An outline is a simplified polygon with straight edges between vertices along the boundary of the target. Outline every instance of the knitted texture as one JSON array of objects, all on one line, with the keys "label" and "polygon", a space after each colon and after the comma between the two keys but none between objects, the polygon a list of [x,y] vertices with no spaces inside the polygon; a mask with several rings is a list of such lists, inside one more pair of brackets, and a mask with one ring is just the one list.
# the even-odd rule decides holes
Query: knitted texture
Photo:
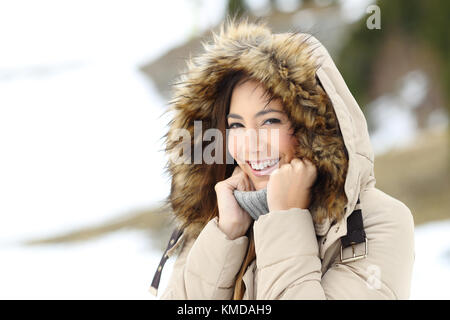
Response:
[{"label": "knitted texture", "polygon": [[239,204],[245,211],[249,213],[251,217],[256,221],[259,217],[261,215],[267,214],[269,211],[267,201],[267,189],[265,188],[260,190],[254,191],[246,191],[234,190],[234,195],[236,199]]}]

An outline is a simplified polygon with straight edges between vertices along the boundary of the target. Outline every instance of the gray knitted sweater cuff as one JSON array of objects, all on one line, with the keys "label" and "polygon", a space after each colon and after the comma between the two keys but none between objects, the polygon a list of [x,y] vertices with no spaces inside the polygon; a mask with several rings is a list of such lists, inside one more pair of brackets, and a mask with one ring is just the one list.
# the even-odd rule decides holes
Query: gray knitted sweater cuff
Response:
[{"label": "gray knitted sweater cuff", "polygon": [[267,201],[267,188],[255,191],[246,191],[234,190],[234,195],[236,199],[239,204],[245,211],[249,213],[251,217],[256,221],[259,217],[261,215],[267,214],[269,211]]}]

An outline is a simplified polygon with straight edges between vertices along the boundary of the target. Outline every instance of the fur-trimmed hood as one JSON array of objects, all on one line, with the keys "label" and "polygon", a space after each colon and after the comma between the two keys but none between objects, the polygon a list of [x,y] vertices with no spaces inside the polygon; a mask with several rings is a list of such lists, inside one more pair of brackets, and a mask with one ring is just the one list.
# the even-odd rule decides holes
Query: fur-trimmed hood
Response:
[{"label": "fur-trimmed hood", "polygon": [[[173,85],[173,97],[169,103],[169,111],[173,112],[168,131],[164,136],[166,140],[166,152],[170,157],[179,138],[176,133],[177,129],[187,129],[192,135],[191,145],[193,150],[200,142],[194,138],[194,121],[203,120],[203,131],[216,125],[213,120],[215,98],[224,77],[232,71],[242,70],[261,82],[277,96],[281,98],[291,117],[304,113],[304,108],[312,108],[324,98],[313,91],[318,82],[322,86],[334,110],[344,142],[348,160],[348,167],[344,168],[339,164],[337,153],[331,145],[322,145],[316,142],[308,155],[317,164],[329,169],[332,174],[341,174],[345,171],[345,182],[344,186],[347,203],[345,210],[340,217],[347,218],[355,207],[360,191],[370,185],[375,186],[374,167],[374,155],[371,146],[365,117],[327,51],[319,41],[310,35],[295,32],[291,33],[273,34],[265,24],[249,22],[245,20],[238,23],[229,22],[225,29],[223,24],[218,35],[213,32],[213,41],[203,43],[204,53],[187,61],[187,68]],[[184,234],[196,236],[207,222],[213,217],[212,207],[216,198],[214,186],[218,179],[214,176],[210,165],[188,164],[174,164],[169,161],[166,168],[172,179],[171,191],[167,201],[173,210],[178,225],[186,230]],[[317,234],[325,234],[328,230],[333,216],[327,216],[324,220],[314,219]],[[310,210],[314,218],[320,215],[314,210]],[[333,202],[333,196],[323,200]]]}]

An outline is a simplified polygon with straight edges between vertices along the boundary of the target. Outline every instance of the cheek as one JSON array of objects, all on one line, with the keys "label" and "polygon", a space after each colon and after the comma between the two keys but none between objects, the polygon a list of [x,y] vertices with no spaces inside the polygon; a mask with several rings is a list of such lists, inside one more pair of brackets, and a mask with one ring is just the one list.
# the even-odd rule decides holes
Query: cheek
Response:
[{"label": "cheek", "polygon": [[295,152],[297,144],[295,136],[291,135],[287,128],[282,127],[277,129],[268,130],[266,135],[267,139],[262,139],[262,143],[266,146],[266,151],[269,158],[278,157],[283,154],[291,158]]},{"label": "cheek", "polygon": [[235,159],[236,159],[236,147],[234,143],[231,135],[230,134],[227,138],[227,150],[231,156]]},{"label": "cheek", "polygon": [[238,159],[239,146],[238,137],[236,134],[230,133],[229,134],[227,138],[227,149],[231,156],[236,160]]},{"label": "cheek", "polygon": [[295,153],[296,149],[298,145],[298,142],[295,136],[291,135],[289,132],[280,130],[279,145],[280,149],[280,153],[282,153],[289,156],[293,156]]}]

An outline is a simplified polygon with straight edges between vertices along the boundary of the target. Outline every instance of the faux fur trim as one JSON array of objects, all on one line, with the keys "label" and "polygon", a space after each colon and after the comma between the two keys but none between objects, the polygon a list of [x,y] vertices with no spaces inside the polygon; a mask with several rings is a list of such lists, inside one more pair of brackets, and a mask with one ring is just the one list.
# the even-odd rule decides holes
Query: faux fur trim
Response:
[{"label": "faux fur trim", "polygon": [[[233,20],[222,24],[219,34],[212,33],[212,41],[203,41],[204,53],[188,60],[186,69],[173,85],[173,97],[170,101],[168,111],[173,113],[173,117],[169,124],[169,130],[164,136],[166,144],[166,152],[169,158],[176,148],[175,130],[182,128],[188,130],[194,138],[194,120],[203,120],[203,131],[209,126],[214,127],[212,117],[214,102],[222,80],[233,71],[244,71],[253,78],[259,81],[276,96],[280,98],[287,113],[298,129],[297,134],[300,144],[297,156],[309,159],[318,166],[319,172],[328,177],[325,184],[316,186],[317,198],[310,209],[318,230],[322,230],[321,225],[329,226],[331,221],[338,220],[343,217],[346,200],[344,190],[345,177],[347,172],[348,158],[337,121],[332,121],[333,106],[316,76],[320,63],[313,53],[317,45],[311,44],[309,35],[296,32],[285,34],[273,34],[264,22],[252,23],[247,19],[237,22]],[[167,172],[172,178],[171,192],[166,201],[172,208],[178,225],[184,228],[187,235],[197,236],[206,223],[218,213],[212,210],[216,197],[214,186],[216,182],[211,165],[193,164],[174,164],[169,161],[166,167]],[[191,142],[191,151],[199,142],[193,138]]]}]

